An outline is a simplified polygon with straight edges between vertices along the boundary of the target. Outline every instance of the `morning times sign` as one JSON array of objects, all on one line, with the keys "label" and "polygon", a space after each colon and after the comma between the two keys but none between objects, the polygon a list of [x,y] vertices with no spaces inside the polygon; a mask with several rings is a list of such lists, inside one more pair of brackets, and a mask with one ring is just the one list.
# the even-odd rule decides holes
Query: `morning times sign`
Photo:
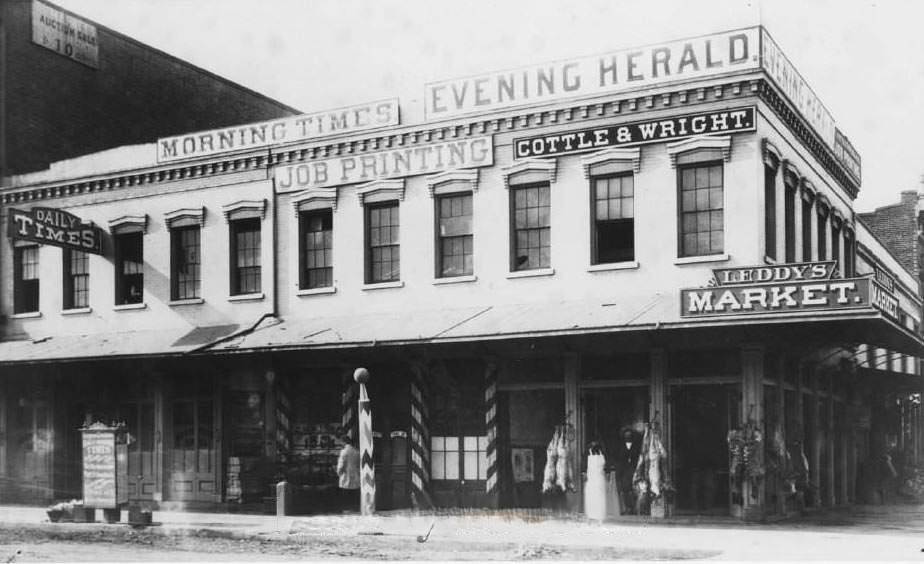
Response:
[{"label": "morning times sign", "polygon": [[871,308],[877,306],[873,301],[873,282],[870,277],[856,278],[833,278],[836,261],[733,268],[713,270],[714,278],[710,287],[681,290],[681,318],[777,313],[843,309]]},{"label": "morning times sign", "polygon": [[606,148],[675,140],[698,135],[732,133],[755,130],[756,112],[754,106],[720,111],[705,112],[645,121],[514,139],[514,157],[519,159],[562,155]]}]

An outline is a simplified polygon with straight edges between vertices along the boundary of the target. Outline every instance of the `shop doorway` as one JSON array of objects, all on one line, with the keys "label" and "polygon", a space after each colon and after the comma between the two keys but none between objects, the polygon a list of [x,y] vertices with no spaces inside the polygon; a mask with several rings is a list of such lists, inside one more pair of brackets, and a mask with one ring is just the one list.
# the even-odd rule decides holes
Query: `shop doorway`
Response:
[{"label": "shop doorway", "polygon": [[376,472],[376,508],[382,510],[398,509],[410,507],[410,449],[408,443],[410,432],[410,399],[408,375],[398,368],[373,368],[372,372],[375,376],[371,378],[367,388],[372,404],[374,440],[373,455]]},{"label": "shop doorway", "polygon": [[125,422],[127,430],[131,439],[128,446],[128,483],[130,500],[152,500],[156,488],[155,455],[155,405],[153,400],[141,400],[120,404],[118,420]]},{"label": "shop doorway", "polygon": [[53,433],[51,422],[49,401],[23,398],[12,409],[12,420],[10,426],[14,433],[10,463],[10,477],[17,492],[14,501],[33,503],[51,500],[53,493],[51,479],[52,475]]},{"label": "shop doorway", "polygon": [[217,409],[211,377],[193,378],[193,386],[175,391],[174,396],[170,401],[166,420],[169,424],[167,431],[167,449],[168,491],[172,501],[221,501],[218,485],[218,456],[219,452],[216,432]]},{"label": "shop doorway", "polygon": [[727,435],[740,419],[741,389],[739,385],[711,384],[707,385],[674,385],[671,392],[672,412],[673,477],[676,489],[676,507],[678,511],[701,514],[728,514],[730,505]]}]

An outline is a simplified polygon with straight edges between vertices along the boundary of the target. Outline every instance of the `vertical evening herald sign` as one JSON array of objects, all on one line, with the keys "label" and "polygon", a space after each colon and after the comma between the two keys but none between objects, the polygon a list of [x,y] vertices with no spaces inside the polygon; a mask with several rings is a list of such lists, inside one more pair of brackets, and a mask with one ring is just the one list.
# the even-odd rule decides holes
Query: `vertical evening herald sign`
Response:
[{"label": "vertical evening herald sign", "polygon": [[98,39],[96,26],[78,17],[69,14],[55,7],[37,0],[32,1],[32,41],[63,56],[93,68],[99,68],[98,53]]}]

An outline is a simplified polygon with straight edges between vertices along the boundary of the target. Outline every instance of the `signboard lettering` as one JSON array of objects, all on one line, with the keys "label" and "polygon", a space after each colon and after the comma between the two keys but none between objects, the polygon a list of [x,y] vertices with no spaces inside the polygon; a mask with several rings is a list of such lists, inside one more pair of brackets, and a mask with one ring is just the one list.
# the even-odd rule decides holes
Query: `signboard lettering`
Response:
[{"label": "signboard lettering", "polygon": [[713,76],[758,67],[758,27],[612,52],[603,55],[573,59],[427,84],[425,88],[425,111],[428,119],[442,119],[475,112],[481,112],[599,94],[608,94],[677,81]]},{"label": "signboard lettering", "polygon": [[899,314],[900,308],[898,299],[884,286],[878,282],[874,282],[872,286],[872,294],[871,299],[872,305],[884,313],[889,317],[896,321],[900,319]]},{"label": "signboard lettering", "polygon": [[885,290],[890,293],[894,293],[895,289],[895,280],[892,276],[882,269],[877,266],[874,270],[874,275],[877,282],[882,285]]},{"label": "signboard lettering", "polygon": [[833,276],[837,261],[823,261],[821,262],[782,264],[780,265],[713,269],[713,281],[715,285],[722,286],[774,282],[830,280]]},{"label": "signboard lettering", "polygon": [[251,149],[368,130],[397,125],[400,121],[398,99],[389,99],[332,110],[237,126],[217,129],[158,139],[157,144],[157,162],[167,162]]},{"label": "signboard lettering", "polygon": [[835,139],[834,152],[835,158],[839,161],[858,184],[861,182],[861,159],[859,154],[854,148],[846,136],[842,134],[840,130],[835,129]]},{"label": "signboard lettering", "polygon": [[96,26],[80,18],[66,13],[53,6],[37,0],[33,0],[32,7],[32,41],[63,56],[94,68],[99,68],[98,53],[98,42]]},{"label": "signboard lettering", "polygon": [[9,208],[8,225],[8,236],[12,239],[26,240],[81,251],[97,254],[102,254],[102,230],[98,227],[91,223],[85,223],[78,217],[65,211],[51,208],[37,207],[27,211]]},{"label": "signboard lettering", "polygon": [[768,313],[856,308],[870,306],[870,278],[826,280],[818,282],[802,282],[723,286],[699,289],[681,289],[681,317],[699,317],[703,316]]},{"label": "signboard lettering", "polygon": [[604,148],[672,140],[697,135],[717,133],[725,133],[755,130],[755,107],[749,107],[715,112],[705,112],[626,124],[514,139],[514,158],[540,157],[580,152]]},{"label": "signboard lettering", "polygon": [[816,131],[824,142],[831,148],[835,148],[835,123],[833,118],[821,101],[766,31],[761,27],[761,49],[760,58],[762,67],[782,91],[789,100]]},{"label": "signboard lettering", "polygon": [[83,431],[83,490],[84,502],[86,506],[98,508],[113,508],[117,507],[116,490],[116,455],[115,434],[111,432],[93,432]]},{"label": "signboard lettering", "polygon": [[300,164],[276,168],[274,178],[277,193],[357,183],[435,173],[455,169],[488,166],[493,164],[493,142],[490,136],[467,139],[325,159],[308,161]]}]

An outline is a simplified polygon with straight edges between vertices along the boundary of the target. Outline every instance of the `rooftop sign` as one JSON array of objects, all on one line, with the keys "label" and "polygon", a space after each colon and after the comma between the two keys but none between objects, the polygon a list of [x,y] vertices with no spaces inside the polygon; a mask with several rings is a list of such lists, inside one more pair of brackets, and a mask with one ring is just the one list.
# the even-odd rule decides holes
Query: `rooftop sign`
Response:
[{"label": "rooftop sign", "polygon": [[596,56],[573,59],[427,84],[425,88],[425,111],[428,119],[442,119],[467,114],[593,95],[614,93],[683,80],[714,76],[742,70],[758,69],[759,55],[759,27],[719,33],[696,38],[622,50]]},{"label": "rooftop sign", "polygon": [[397,99],[389,99],[332,110],[243,125],[162,138],[157,141],[157,162],[167,162],[283,144],[399,125],[399,104]]},{"label": "rooftop sign", "polygon": [[53,6],[37,0],[32,1],[32,41],[36,44],[51,50],[65,57],[94,68],[99,68],[97,30],[96,26],[89,22],[80,18],[69,14]]}]

